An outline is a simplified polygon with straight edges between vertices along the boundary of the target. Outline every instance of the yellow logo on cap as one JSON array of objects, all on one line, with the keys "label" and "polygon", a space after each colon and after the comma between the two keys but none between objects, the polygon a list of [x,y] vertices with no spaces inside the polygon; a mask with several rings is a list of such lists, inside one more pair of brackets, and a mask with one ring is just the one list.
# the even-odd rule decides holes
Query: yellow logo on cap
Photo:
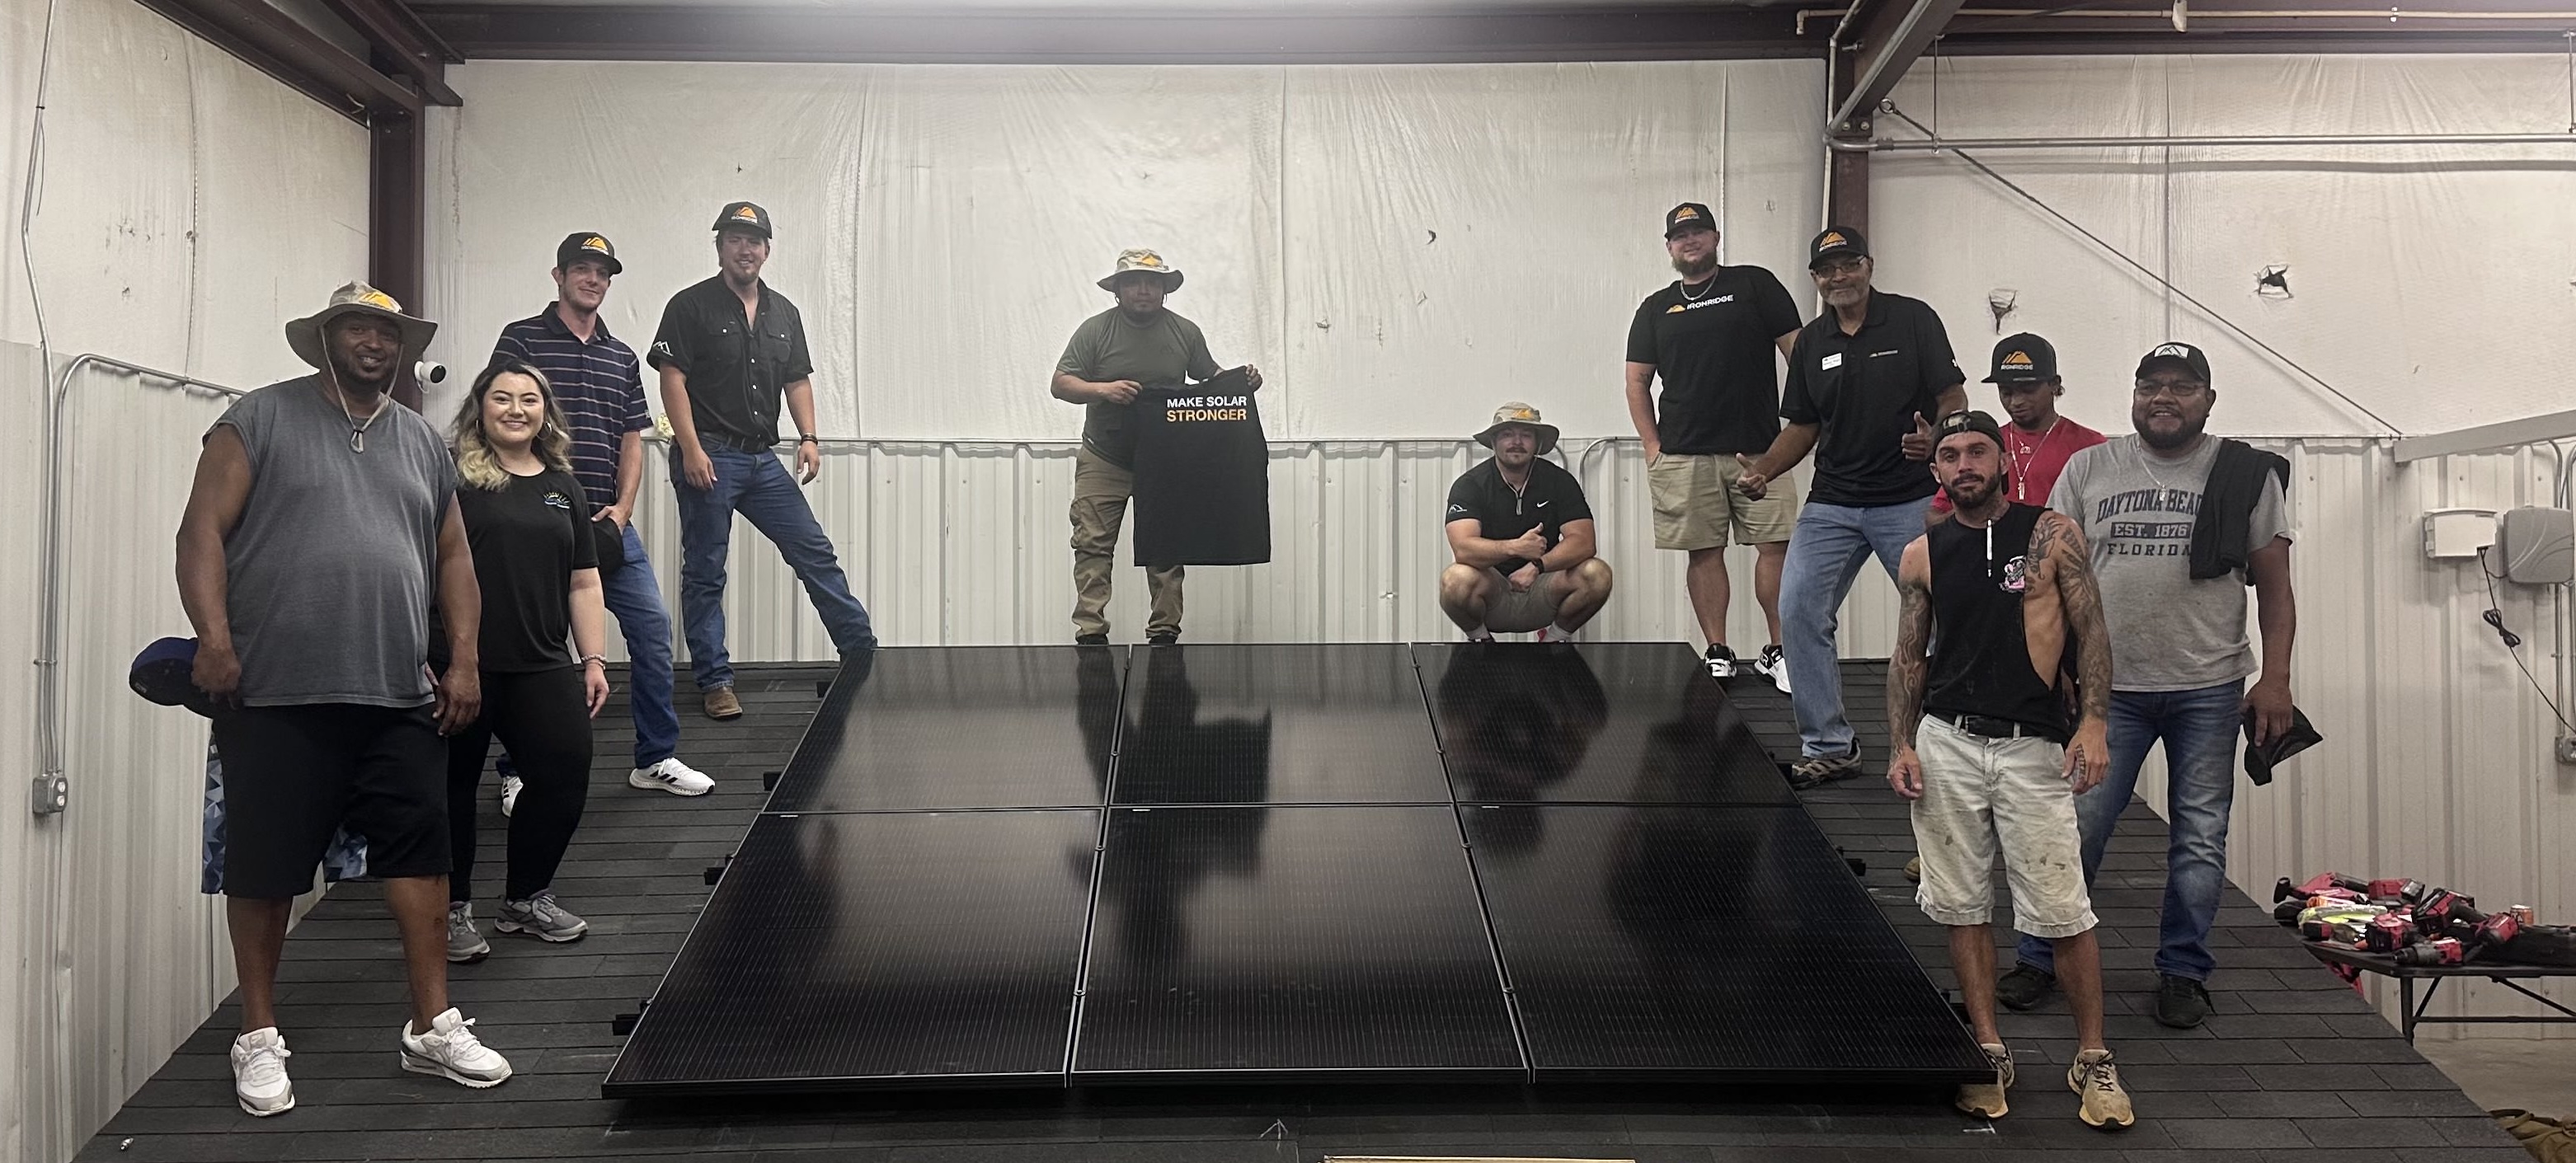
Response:
[{"label": "yellow logo on cap", "polygon": [[1699,218],[1699,212],[1694,208],[1686,205],[1677,209],[1673,216],[1676,221]]},{"label": "yellow logo on cap", "polygon": [[1819,239],[1817,245],[1819,249],[1847,244],[1847,240],[1837,232],[1829,232]]},{"label": "yellow logo on cap", "polygon": [[609,246],[604,238],[595,235],[586,238],[581,245],[583,249],[596,250],[604,253],[609,250]]},{"label": "yellow logo on cap", "polygon": [[2185,346],[2178,344],[2166,344],[2158,347],[2150,354],[2150,358],[2163,357],[2175,357],[2188,359],[2189,351]]},{"label": "yellow logo on cap", "polygon": [[731,216],[736,219],[757,222],[759,215],[755,208],[749,205],[745,205],[736,209]]},{"label": "yellow logo on cap", "polygon": [[370,306],[397,313],[401,311],[400,304],[389,295],[381,291],[371,290],[357,297],[357,302]]},{"label": "yellow logo on cap", "polygon": [[1165,264],[1158,254],[1151,252],[1143,252],[1135,256],[1134,261],[1137,266],[1142,267],[1159,269]]},{"label": "yellow logo on cap", "polygon": [[2025,352],[2017,350],[2008,354],[2001,362],[2007,367],[2030,367],[2033,361],[2031,357]]},{"label": "yellow logo on cap", "polygon": [[1538,420],[1538,413],[1533,409],[1524,407],[1510,411],[1510,418],[1516,420],[1534,421]]}]

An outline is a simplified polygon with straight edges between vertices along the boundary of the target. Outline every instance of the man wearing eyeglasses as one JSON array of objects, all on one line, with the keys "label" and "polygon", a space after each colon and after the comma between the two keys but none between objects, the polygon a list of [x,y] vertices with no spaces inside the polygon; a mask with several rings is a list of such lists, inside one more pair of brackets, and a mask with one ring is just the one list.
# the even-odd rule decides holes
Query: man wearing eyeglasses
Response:
[{"label": "man wearing eyeglasses", "polygon": [[[2206,355],[2189,343],[2169,342],[2152,349],[2137,366],[2132,407],[2133,433],[2075,454],[2057,481],[2047,506],[2083,524],[2113,646],[2108,776],[2077,800],[2085,876],[2091,882],[2148,751],[2162,742],[2168,771],[2168,868],[2155,964],[2160,980],[2154,1016],[2170,1028],[2195,1028],[2212,1012],[2206,983],[2216,966],[2207,941],[2226,882],[2225,853],[2240,728],[2268,743],[2291,725],[2290,657],[2295,628],[2285,460],[2240,442],[2210,437],[2204,430],[2216,399]],[[2025,937],[2015,966],[1997,981],[1997,999],[2014,1010],[2035,1006],[2054,984],[2052,950]],[[2246,631],[2246,590],[2253,589],[2261,641],[2260,664]]]}]

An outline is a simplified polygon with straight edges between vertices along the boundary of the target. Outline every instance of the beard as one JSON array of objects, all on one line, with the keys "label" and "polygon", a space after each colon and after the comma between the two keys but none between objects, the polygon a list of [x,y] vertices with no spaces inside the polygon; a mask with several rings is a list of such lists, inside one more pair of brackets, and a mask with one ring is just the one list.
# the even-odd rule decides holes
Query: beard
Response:
[{"label": "beard", "polygon": [[335,353],[328,357],[339,384],[380,392],[388,388],[395,378],[400,364],[399,357],[387,361],[382,372],[374,375],[369,375],[353,368]]},{"label": "beard", "polygon": [[1961,488],[1955,482],[1942,485],[1943,491],[1949,498],[1955,509],[1963,511],[1973,509],[1989,503],[1999,492],[2001,482],[1999,478],[1985,478],[1966,488]]},{"label": "beard", "polygon": [[2163,451],[2172,451],[2189,445],[2203,434],[2206,424],[2206,417],[2196,420],[2185,417],[2177,417],[2180,426],[2171,436],[2161,434],[2151,428],[2151,422],[2135,424],[2135,428],[2142,441],[2150,447]]},{"label": "beard", "polygon": [[1688,282],[1697,282],[1711,275],[1719,264],[1714,251],[1695,263],[1679,258],[1672,258],[1670,266]]}]

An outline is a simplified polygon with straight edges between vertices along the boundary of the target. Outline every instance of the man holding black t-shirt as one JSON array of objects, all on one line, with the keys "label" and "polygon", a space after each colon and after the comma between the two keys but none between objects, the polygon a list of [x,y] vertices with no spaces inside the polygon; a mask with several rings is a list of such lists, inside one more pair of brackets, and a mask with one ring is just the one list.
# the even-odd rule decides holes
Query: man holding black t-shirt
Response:
[{"label": "man holding black t-shirt", "polygon": [[[1779,433],[1776,351],[1786,355],[1800,325],[1799,311],[1777,278],[1760,266],[1721,266],[1717,260],[1718,231],[1705,205],[1684,202],[1665,215],[1666,248],[1681,279],[1643,300],[1631,325],[1625,362],[1626,402],[1646,453],[1657,546],[1688,552],[1686,585],[1707,644],[1707,665],[1720,678],[1732,677],[1739,665],[1725,638],[1731,584],[1723,554],[1730,536],[1756,548],[1755,591],[1768,623],[1769,641],[1752,665],[1786,692],[1790,687],[1780,643],[1779,583],[1796,510],[1796,494],[1785,482],[1759,499],[1740,495],[1733,486],[1742,469],[1736,456],[1767,450]],[[1650,391],[1659,372],[1665,389],[1659,402]]]},{"label": "man holding black t-shirt", "polygon": [[1595,522],[1577,478],[1543,456],[1557,444],[1558,429],[1542,422],[1536,408],[1513,401],[1496,410],[1493,423],[1474,439],[1495,451],[1495,456],[1465,472],[1453,484],[1445,511],[1445,532],[1455,560],[1440,576],[1439,601],[1443,611],[1475,641],[1489,641],[1494,633],[1539,631],[1543,637],[1566,642],[1603,607],[1612,589],[1612,570],[1595,555]]},{"label": "man holding black t-shirt", "polygon": [[1797,333],[1780,408],[1786,427],[1760,458],[1742,456],[1737,488],[1748,497],[1763,497],[1767,484],[1814,450],[1818,457],[1806,504],[1799,513],[1783,573],[1783,643],[1792,682],[1791,700],[1802,738],[1802,757],[1788,772],[1800,786],[1846,777],[1859,770],[1858,746],[1843,709],[1836,645],[1837,612],[1863,564],[1874,554],[1893,578],[1905,546],[1923,532],[1929,499],[1938,487],[1923,465],[1932,452],[1931,418],[1966,409],[1965,383],[1940,320],[1928,303],[1873,289],[1874,265],[1859,231],[1836,225],[1810,242],[1810,271],[1828,309]]},{"label": "man holding black t-shirt", "polygon": [[[659,370],[661,395],[673,432],[672,474],[681,518],[683,624],[694,673],[710,718],[729,719],[742,715],[727,652],[722,602],[733,515],[738,511],[777,546],[811,598],[839,654],[875,647],[869,613],[853,595],[835,552],[800,489],[820,473],[807,340],[795,305],[760,279],[774,234],[767,211],[749,202],[727,204],[714,224],[720,273],[675,294],[668,303],[648,360]],[[773,452],[782,401],[797,425],[797,476],[791,477]]]},{"label": "man holding black t-shirt", "polygon": [[[1073,333],[1051,379],[1051,394],[1057,399],[1086,407],[1082,446],[1077,455],[1070,517],[1077,601],[1073,613],[1077,644],[1106,644],[1115,550],[1135,486],[1136,429],[1132,406],[1142,390],[1175,388],[1217,375],[1219,369],[1196,323],[1164,308],[1164,297],[1181,286],[1184,277],[1152,250],[1122,251],[1115,270],[1096,284],[1118,298],[1115,306],[1085,320]],[[1149,644],[1168,645],[1179,640],[1185,567],[1172,565],[1147,570],[1151,607],[1146,629]],[[1257,369],[1246,367],[1243,389],[1256,390],[1261,382]]]}]

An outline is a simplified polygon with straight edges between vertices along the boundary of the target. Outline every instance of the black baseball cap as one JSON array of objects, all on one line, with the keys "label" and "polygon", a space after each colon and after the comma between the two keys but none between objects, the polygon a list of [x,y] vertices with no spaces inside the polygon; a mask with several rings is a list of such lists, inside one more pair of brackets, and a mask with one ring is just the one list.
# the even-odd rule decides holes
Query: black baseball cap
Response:
[{"label": "black baseball cap", "polygon": [[2211,382],[2210,366],[2205,354],[2198,347],[2185,343],[2170,341],[2159,345],[2142,357],[2135,374],[2137,378],[2143,378],[2158,367],[2179,363],[2204,385]]},{"label": "black baseball cap", "polygon": [[747,201],[728,202],[711,228],[719,232],[730,229],[744,230],[756,233],[765,239],[774,237],[770,216],[764,208]]},{"label": "black baseball cap", "polygon": [[1849,255],[1864,258],[1870,257],[1865,237],[1858,230],[1845,226],[1830,226],[1813,237],[1810,248],[1810,269],[1829,258]]},{"label": "black baseball cap", "polygon": [[1981,433],[1993,441],[1999,450],[2005,447],[2000,428],[1990,413],[1974,410],[1964,410],[1945,414],[1934,427],[1936,448],[1950,436],[1965,432]]},{"label": "black baseball cap", "polygon": [[558,270],[567,268],[573,261],[584,260],[600,263],[612,277],[622,272],[622,264],[615,256],[613,245],[601,234],[594,232],[576,232],[567,236],[558,246],[555,266]]},{"label": "black baseball cap", "polygon": [[1686,202],[1673,207],[1664,217],[1664,235],[1668,240],[1681,231],[1699,229],[1716,230],[1716,224],[1713,214],[1706,205],[1693,202]]},{"label": "black baseball cap", "polygon": [[2025,332],[2010,336],[1999,342],[1993,350],[1992,373],[1982,382],[2000,384],[2044,382],[2059,376],[2055,353],[2052,345],[2040,335]]}]

